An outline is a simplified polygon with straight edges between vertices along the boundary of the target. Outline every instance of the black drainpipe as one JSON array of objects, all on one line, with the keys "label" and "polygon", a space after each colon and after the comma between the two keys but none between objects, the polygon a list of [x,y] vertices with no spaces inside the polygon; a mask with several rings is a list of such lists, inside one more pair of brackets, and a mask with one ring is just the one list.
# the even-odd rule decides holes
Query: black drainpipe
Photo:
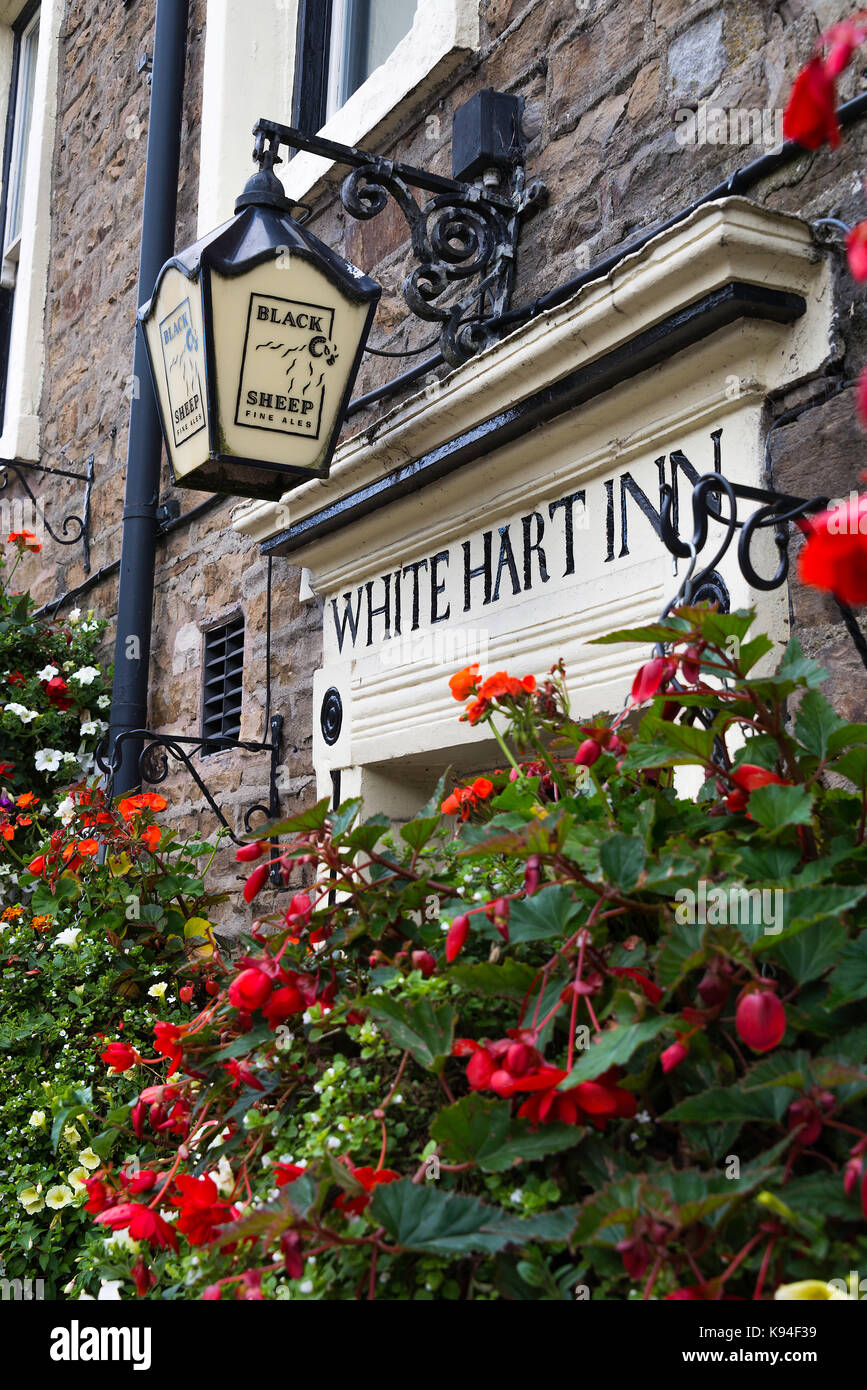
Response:
[{"label": "black drainpipe", "polygon": [[[118,596],[114,677],[110,730],[110,750],[121,732],[146,727],[156,551],[156,511],[159,494],[162,441],[160,424],[142,336],[136,332],[133,371],[136,389],[131,402]],[[139,272],[139,305],[151,296],[158,271],[174,251],[180,158],[188,9],[188,0],[157,0]],[[114,793],[128,792],[141,785],[138,763],[141,741],[125,741],[113,780]]]}]

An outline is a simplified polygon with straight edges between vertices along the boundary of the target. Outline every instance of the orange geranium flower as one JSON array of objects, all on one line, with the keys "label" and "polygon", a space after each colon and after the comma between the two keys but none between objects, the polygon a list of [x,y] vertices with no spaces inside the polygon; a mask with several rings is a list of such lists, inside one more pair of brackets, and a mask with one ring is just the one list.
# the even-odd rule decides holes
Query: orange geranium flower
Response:
[{"label": "orange geranium flower", "polygon": [[478,777],[471,786],[456,788],[454,792],[441,803],[441,813],[452,815],[460,815],[462,820],[466,820],[474,806],[480,801],[490,796],[494,789],[493,785],[487,778]]},{"label": "orange geranium flower", "polygon": [[524,693],[531,693],[536,687],[535,677],[531,676],[526,676],[520,680],[510,676],[505,672],[498,672],[484,680],[479,692],[482,699],[489,700],[507,697],[515,698]]},{"label": "orange geranium flower", "polygon": [[10,532],[8,536],[8,542],[19,546],[23,549],[27,549],[34,553],[39,553],[42,548],[41,543],[37,543],[35,534],[25,529],[23,530]]},{"label": "orange geranium flower", "polygon": [[157,793],[142,793],[131,797],[123,798],[119,803],[119,810],[122,817],[127,821],[145,810],[161,811],[167,808],[167,800]]},{"label": "orange geranium flower", "polygon": [[478,683],[479,667],[478,663],[474,663],[450,677],[449,684],[453,697],[459,701],[465,700],[475,688]]},{"label": "orange geranium flower", "polygon": [[146,843],[148,848],[151,852],[155,851],[160,841],[161,835],[161,831],[158,826],[151,824],[144,829],[141,837]]},{"label": "orange geranium flower", "polygon": [[97,840],[93,838],[87,838],[78,842],[77,849],[78,854],[85,857],[90,857],[94,856],[98,853],[100,846]]},{"label": "orange geranium flower", "polygon": [[31,807],[38,804],[39,798],[33,793],[29,791],[19,796],[16,800],[16,805],[21,808]]},{"label": "orange geranium flower", "polygon": [[7,841],[11,841],[14,837],[15,832],[13,826],[7,823],[0,827],[0,836]]}]

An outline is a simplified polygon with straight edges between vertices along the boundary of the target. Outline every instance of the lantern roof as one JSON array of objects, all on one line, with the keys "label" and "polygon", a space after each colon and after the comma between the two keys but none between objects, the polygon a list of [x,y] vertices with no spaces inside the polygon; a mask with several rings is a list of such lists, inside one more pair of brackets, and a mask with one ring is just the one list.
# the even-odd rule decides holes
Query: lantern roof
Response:
[{"label": "lantern roof", "polygon": [[381,285],[338,254],[290,216],[291,203],[273,171],[263,169],[251,178],[236,203],[236,211],[233,217],[167,261],[159,272],[151,298],[138,309],[138,319],[146,319],[165,273],[173,267],[190,280],[197,278],[202,269],[214,270],[225,276],[239,275],[280,254],[298,255],[314,264],[350,298],[362,302],[378,298]]}]

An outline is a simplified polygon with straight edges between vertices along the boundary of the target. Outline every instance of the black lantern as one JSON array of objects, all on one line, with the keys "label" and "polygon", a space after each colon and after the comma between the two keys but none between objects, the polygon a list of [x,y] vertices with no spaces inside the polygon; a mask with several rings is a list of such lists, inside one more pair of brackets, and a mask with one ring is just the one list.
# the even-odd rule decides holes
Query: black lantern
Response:
[{"label": "black lantern", "polygon": [[167,262],[160,270],[151,300],[139,309],[169,459],[176,486],[276,501],[292,481],[327,475],[381,289],[379,284],[349,264],[288,215],[292,208],[267,156],[236,202],[234,218]]}]

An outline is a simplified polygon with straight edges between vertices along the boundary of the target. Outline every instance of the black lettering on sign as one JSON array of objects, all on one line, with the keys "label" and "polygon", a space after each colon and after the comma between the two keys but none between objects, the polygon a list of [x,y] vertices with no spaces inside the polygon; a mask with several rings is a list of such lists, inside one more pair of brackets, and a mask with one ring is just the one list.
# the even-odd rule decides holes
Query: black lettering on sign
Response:
[{"label": "black lettering on sign", "polygon": [[563,574],[563,578],[575,572],[573,507],[576,500],[585,506],[585,491],[582,489],[548,504],[549,519],[553,520],[556,513],[560,508],[564,508],[565,528],[566,564]]},{"label": "black lettering on sign", "polygon": [[431,623],[447,621],[450,616],[450,603],[443,614],[438,612],[438,597],[445,589],[447,580],[438,581],[438,566],[442,563],[448,568],[450,555],[449,550],[444,550],[431,557],[430,564],[431,592]]},{"label": "black lettering on sign", "polygon": [[380,577],[384,587],[384,603],[378,607],[374,609],[372,594],[374,581],[367,581],[366,586],[368,615],[367,628],[367,647],[371,646],[373,638],[373,617],[382,615],[384,619],[384,637],[387,641],[391,635],[391,572]]},{"label": "black lettering on sign", "polygon": [[499,528],[500,544],[495,582],[492,598],[496,602],[500,596],[500,583],[504,568],[508,569],[511,582],[513,595],[517,595],[520,591],[520,583],[510,538],[510,526],[507,524]]},{"label": "black lettering on sign", "polygon": [[483,605],[489,604],[491,600],[492,578],[492,532],[488,531],[483,534],[483,562],[477,567],[471,567],[471,541],[467,540],[462,543],[463,555],[463,578],[464,600],[463,611],[468,612],[471,606],[471,581],[476,578],[484,577],[484,592]]},{"label": "black lettering on sign", "polygon": [[412,622],[411,630],[416,631],[419,626],[419,572],[422,568],[427,569],[429,562],[426,559],[414,562],[403,567],[403,574],[412,573],[413,579]]},{"label": "black lettering on sign", "polygon": [[604,482],[606,493],[606,547],[605,564],[614,560],[614,536],[615,532],[614,513],[614,481],[609,479]]},{"label": "black lettering on sign", "polygon": [[[661,522],[660,511],[653,506],[643,490],[628,471],[620,475],[621,547],[618,558],[623,558],[629,554],[628,541],[627,495],[631,496],[651,524],[657,536],[661,536]],[[657,460],[658,465],[665,461]]]},{"label": "black lettering on sign", "polygon": [[356,604],[354,614],[351,605],[351,593],[347,592],[343,595],[344,609],[342,618],[338,619],[337,600],[333,597],[331,601],[334,622],[338,643],[338,651],[342,653],[347,623],[350,629],[353,648],[356,640],[362,594],[362,589],[359,585],[357,591]]},{"label": "black lettering on sign", "polygon": [[[542,541],[544,534],[544,519],[537,510],[521,518],[523,533],[523,567],[524,591],[530,590],[532,586],[532,565],[531,556],[536,553],[540,581],[544,583],[549,581],[545,551],[542,547]],[[530,537],[535,523],[536,541]]]}]

